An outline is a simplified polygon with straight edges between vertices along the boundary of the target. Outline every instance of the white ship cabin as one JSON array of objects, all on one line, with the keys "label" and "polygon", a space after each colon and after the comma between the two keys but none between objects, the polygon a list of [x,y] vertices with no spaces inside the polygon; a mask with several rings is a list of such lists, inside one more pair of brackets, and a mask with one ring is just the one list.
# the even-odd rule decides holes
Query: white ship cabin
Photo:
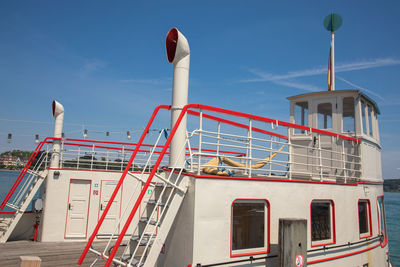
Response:
[{"label": "white ship cabin", "polygon": [[[347,136],[361,140],[361,145],[357,146],[350,142],[343,141],[333,136],[316,134],[305,129],[291,129],[292,144],[301,145],[293,147],[293,162],[292,171],[309,177],[315,175],[317,167],[319,152],[322,158],[331,158],[330,162],[322,163],[326,168],[319,168],[320,176],[336,176],[338,180],[349,178],[359,178],[377,180],[382,180],[379,133],[378,120],[379,109],[373,100],[358,90],[342,90],[310,93],[289,97],[290,102],[290,121],[299,125],[327,131]],[[348,152],[360,158],[348,158],[346,163],[340,162],[341,155]],[[361,165],[353,165],[357,160],[361,158]],[[307,149],[310,147],[318,147],[321,151]],[[349,169],[354,170],[349,173]]]},{"label": "white ship cabin", "polygon": [[[379,110],[376,103],[358,90],[347,90],[309,93],[290,97],[290,122],[199,104],[187,104],[189,50],[186,38],[174,28],[168,33],[166,43],[168,60],[174,65],[173,105],[161,105],[156,108],[141,136],[135,143],[61,138],[64,109],[61,104],[54,102],[55,130],[54,136],[41,142],[0,208],[8,207],[20,211],[26,209],[34,194],[41,188],[42,209],[37,208],[37,241],[89,241],[78,262],[85,265],[86,253],[95,253],[99,257],[94,266],[109,266],[113,264],[124,266],[278,266],[280,238],[280,219],[293,218],[304,220],[304,229],[297,231],[303,239],[292,248],[302,256],[292,260],[302,266],[384,266],[388,264],[388,249],[384,210],[378,120]],[[18,212],[8,218],[2,230],[1,242],[14,238],[19,224],[26,215]],[[154,121],[170,129],[151,134]],[[171,112],[171,123],[162,119],[161,112]]]}]

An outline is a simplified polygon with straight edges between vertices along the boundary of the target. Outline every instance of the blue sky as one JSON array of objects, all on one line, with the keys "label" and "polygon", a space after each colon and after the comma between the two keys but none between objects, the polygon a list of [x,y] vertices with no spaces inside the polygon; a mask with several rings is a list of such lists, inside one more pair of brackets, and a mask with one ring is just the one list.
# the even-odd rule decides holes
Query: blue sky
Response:
[{"label": "blue sky", "polygon": [[[206,104],[288,121],[289,109],[286,97],[311,91],[326,90],[326,73],[331,34],[322,27],[323,18],[333,11],[343,16],[343,25],[335,34],[336,89],[362,89],[377,102],[381,110],[380,124],[383,149],[382,158],[385,178],[400,178],[400,146],[398,140],[400,128],[400,98],[399,85],[400,63],[398,15],[400,1],[130,1],[0,1],[0,85],[2,96],[0,100],[0,151],[16,148],[32,149],[34,134],[40,134],[41,138],[52,133],[50,106],[54,98],[65,106],[65,130],[68,137],[81,137],[83,127],[103,137],[102,131],[111,131],[113,137],[122,139],[126,131],[143,128],[155,106],[170,103],[172,67],[166,60],[164,43],[166,34],[171,27],[176,27],[190,40],[191,60],[189,102]],[[6,139],[9,132],[13,132],[13,143],[8,144]]]}]

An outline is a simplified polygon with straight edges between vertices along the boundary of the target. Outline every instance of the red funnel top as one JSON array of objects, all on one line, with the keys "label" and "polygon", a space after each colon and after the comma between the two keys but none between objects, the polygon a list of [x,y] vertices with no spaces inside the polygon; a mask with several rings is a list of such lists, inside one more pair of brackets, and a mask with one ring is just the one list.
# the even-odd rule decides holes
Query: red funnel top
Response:
[{"label": "red funnel top", "polygon": [[166,47],[168,60],[171,64],[172,63],[175,57],[177,44],[178,38],[178,31],[176,28],[172,28],[168,33],[166,39]]}]

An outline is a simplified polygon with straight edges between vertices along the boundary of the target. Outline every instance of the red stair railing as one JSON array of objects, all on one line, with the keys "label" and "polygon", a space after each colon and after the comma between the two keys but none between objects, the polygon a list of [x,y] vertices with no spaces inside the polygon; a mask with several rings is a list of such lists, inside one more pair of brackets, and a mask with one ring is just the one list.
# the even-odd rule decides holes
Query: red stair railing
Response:
[{"label": "red stair railing", "polygon": [[[152,115],[137,144],[135,149],[130,158],[125,169],[108,202],[106,207],[103,212],[101,217],[98,222],[83,251],[77,263],[79,265],[81,265],[89,250],[102,224],[115,198],[128,172],[134,159],[140,148],[157,114],[160,109],[170,109],[170,106],[166,105],[160,105],[154,110]],[[120,234],[122,238],[126,231],[125,227],[125,232]],[[154,172],[158,166],[153,168]]]},{"label": "red stair railing", "polygon": [[0,206],[0,211],[2,211],[17,188],[27,172],[31,165],[42,148],[44,144],[49,143],[53,143],[48,140],[59,140],[62,138],[47,137],[42,141],[40,142],[34,151],[31,155],[28,161],[22,170],[4,199],[1,205]]}]

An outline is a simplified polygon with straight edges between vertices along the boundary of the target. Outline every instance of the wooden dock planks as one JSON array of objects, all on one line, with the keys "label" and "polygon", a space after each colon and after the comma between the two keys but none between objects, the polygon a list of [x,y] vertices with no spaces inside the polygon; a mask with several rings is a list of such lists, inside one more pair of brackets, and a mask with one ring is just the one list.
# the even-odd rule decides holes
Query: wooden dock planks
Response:
[{"label": "wooden dock planks", "polygon": [[[79,266],[76,264],[86,244],[86,242],[43,242],[21,241],[14,241],[0,244],[0,266],[19,266],[21,261],[19,256],[37,256],[41,258],[41,267],[46,267],[54,266],[61,267]],[[88,253],[82,266],[90,266],[90,265],[96,257],[93,253]],[[101,261],[95,266],[102,266]],[[94,243],[95,248],[96,246],[101,243]],[[104,245],[100,247],[106,246]]]}]

